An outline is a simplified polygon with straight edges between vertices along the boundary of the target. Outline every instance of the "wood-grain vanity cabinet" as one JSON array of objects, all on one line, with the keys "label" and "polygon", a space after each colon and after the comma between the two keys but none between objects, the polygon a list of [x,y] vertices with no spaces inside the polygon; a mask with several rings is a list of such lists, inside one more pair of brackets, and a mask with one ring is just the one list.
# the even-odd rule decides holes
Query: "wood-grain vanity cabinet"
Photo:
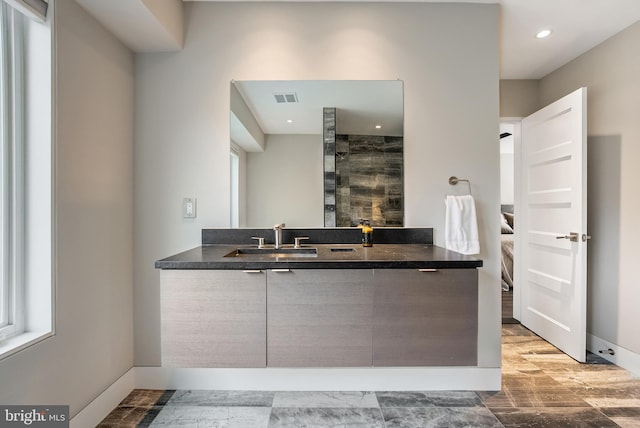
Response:
[{"label": "wood-grain vanity cabinet", "polygon": [[372,269],[317,269],[269,270],[267,276],[267,364],[271,367],[360,367],[372,365],[372,318],[374,289],[372,285],[373,273]]},{"label": "wood-grain vanity cabinet", "polygon": [[266,272],[261,270],[253,271],[229,270],[162,270],[161,275],[161,313],[162,365],[170,367],[266,367]]},{"label": "wood-grain vanity cabinet", "polygon": [[251,271],[233,270],[167,270],[161,272],[161,309],[162,365],[172,367],[330,367],[477,366],[478,286],[477,269],[271,269]]},{"label": "wood-grain vanity cabinet", "polygon": [[374,282],[375,291],[373,325],[373,366],[477,366],[478,286],[477,269],[375,269],[374,274]]}]

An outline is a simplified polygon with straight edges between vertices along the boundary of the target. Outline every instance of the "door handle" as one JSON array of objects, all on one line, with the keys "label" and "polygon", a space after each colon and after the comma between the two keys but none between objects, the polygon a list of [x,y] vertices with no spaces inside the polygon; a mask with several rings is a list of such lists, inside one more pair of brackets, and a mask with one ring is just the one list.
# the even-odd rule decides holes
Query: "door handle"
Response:
[{"label": "door handle", "polygon": [[572,242],[578,242],[579,238],[579,234],[574,232],[572,232],[568,235],[566,235],[556,236],[556,239],[568,239]]}]

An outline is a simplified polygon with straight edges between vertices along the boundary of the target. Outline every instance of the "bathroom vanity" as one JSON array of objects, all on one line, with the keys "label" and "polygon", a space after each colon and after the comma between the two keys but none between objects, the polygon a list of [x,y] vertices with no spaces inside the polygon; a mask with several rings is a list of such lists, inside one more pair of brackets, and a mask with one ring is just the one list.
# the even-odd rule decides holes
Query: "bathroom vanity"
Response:
[{"label": "bathroom vanity", "polygon": [[[203,229],[203,246],[155,262],[161,270],[162,365],[166,367],[278,367],[400,367],[477,366],[478,294],[477,268],[482,266],[482,260],[446,250],[432,244],[432,229],[402,228],[375,229],[374,247],[361,247],[359,229],[283,229],[281,249],[272,248],[274,231],[269,229]],[[293,248],[294,237],[308,237],[299,248]],[[264,248],[257,248],[252,237],[264,237]]]}]

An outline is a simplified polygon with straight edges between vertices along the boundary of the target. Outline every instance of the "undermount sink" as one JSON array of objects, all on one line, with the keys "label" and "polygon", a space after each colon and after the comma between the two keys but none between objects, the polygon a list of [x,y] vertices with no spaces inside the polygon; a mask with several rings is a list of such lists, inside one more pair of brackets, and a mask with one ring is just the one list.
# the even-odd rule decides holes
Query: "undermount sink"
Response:
[{"label": "undermount sink", "polygon": [[273,248],[255,248],[238,248],[225,255],[224,257],[258,258],[290,258],[313,257],[317,257],[317,249],[309,247],[297,248],[281,248],[277,249]]}]

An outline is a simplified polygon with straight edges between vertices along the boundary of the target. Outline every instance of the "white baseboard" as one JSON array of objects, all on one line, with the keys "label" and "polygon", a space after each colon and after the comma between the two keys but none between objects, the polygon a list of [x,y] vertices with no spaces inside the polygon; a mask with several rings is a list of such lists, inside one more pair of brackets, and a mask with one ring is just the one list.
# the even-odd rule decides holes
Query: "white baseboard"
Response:
[{"label": "white baseboard", "polygon": [[133,389],[193,389],[226,390],[309,391],[368,391],[399,390],[416,391],[459,390],[492,391],[501,390],[501,369],[469,367],[450,368],[360,368],[294,369],[290,368],[222,369],[145,367],[133,367],[70,420],[70,428],[84,428],[98,425]]},{"label": "white baseboard", "polygon": [[147,367],[135,367],[135,388],[152,389],[200,389],[223,390],[314,391],[336,391],[431,390],[464,390],[495,391],[501,389],[501,368],[491,368],[463,367],[457,368],[364,368],[299,368],[216,369]]},{"label": "white baseboard", "polygon": [[[404,368],[287,368],[223,369],[144,367],[133,367],[117,380],[99,396],[70,420],[70,428],[83,428],[97,425],[134,389],[178,389],[304,391],[372,391],[391,390],[422,391],[455,390],[496,391],[501,389],[501,368],[458,367]],[[640,376],[640,355],[593,335],[587,334],[587,347],[590,351],[635,374]],[[615,355],[598,351],[612,349]]]},{"label": "white baseboard", "polygon": [[123,375],[112,384],[101,394],[90,403],[70,420],[70,428],[81,428],[94,427],[100,423],[135,387],[135,378],[134,374],[135,368],[132,368]]},{"label": "white baseboard", "polygon": [[[587,334],[587,349],[591,352],[602,357],[611,362],[639,376],[640,376],[640,354],[628,350],[591,334]],[[605,351],[609,349],[614,350],[614,355],[604,352],[600,353],[599,351]]]}]

